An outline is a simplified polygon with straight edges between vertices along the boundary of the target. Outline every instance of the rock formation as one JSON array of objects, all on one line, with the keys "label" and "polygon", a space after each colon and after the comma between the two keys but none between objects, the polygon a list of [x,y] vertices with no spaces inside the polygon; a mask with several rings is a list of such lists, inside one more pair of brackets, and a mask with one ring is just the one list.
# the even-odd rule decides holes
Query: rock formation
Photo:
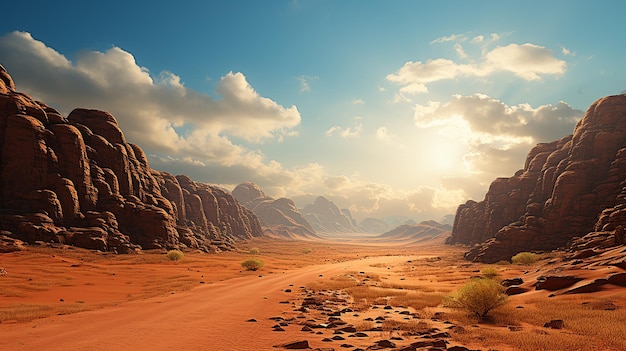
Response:
[{"label": "rock formation", "polygon": [[333,202],[322,196],[318,196],[313,204],[306,205],[302,210],[302,212],[305,218],[313,227],[318,232],[338,233],[345,232],[359,232],[349,210],[346,209],[340,210]]},{"label": "rock formation", "polygon": [[29,96],[15,91],[15,86],[9,74],[0,65],[0,242],[29,242],[60,243],[105,251],[128,252],[141,248],[146,249],[188,247],[210,251],[228,247],[233,241],[262,235],[261,226],[256,216],[242,206],[229,194],[215,187],[195,182],[184,176],[176,176],[151,169],[144,153],[139,147],[127,142],[114,117],[106,112],[76,108],[66,117],[44,103],[32,100]]},{"label": "rock formation", "polygon": [[[458,207],[451,237],[446,242],[475,245],[465,257],[471,260],[493,262],[510,259],[516,252],[536,250],[549,250],[564,246],[574,238],[587,235],[618,245],[623,244],[623,235],[626,224],[626,94],[601,98],[592,104],[576,127],[573,134],[558,141],[538,145],[529,152],[523,169],[510,178],[499,178],[492,183],[483,201],[470,201]],[[581,247],[590,240],[582,240]]]},{"label": "rock formation", "polygon": [[292,200],[284,198],[275,199],[265,194],[256,184],[249,182],[245,182],[240,184],[233,190],[232,195],[244,206],[253,212],[258,217],[266,235],[290,238],[319,238],[312,227],[301,214]]}]

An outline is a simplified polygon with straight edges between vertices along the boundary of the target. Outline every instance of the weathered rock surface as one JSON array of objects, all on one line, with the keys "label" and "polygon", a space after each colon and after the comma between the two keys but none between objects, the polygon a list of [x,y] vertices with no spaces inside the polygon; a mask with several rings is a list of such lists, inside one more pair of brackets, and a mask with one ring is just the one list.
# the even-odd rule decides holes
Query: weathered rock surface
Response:
[{"label": "weathered rock surface", "polygon": [[232,195],[245,207],[252,211],[259,219],[265,233],[271,235],[289,238],[319,238],[312,227],[302,215],[297,208],[292,200],[285,198],[274,199],[274,198],[265,194],[256,184],[249,182],[245,182],[240,184],[233,190]]},{"label": "weathered rock surface", "polygon": [[317,232],[338,233],[353,233],[361,231],[357,227],[354,219],[353,219],[349,210],[345,209],[340,210],[333,202],[322,196],[320,196],[313,202],[315,203],[306,205],[302,210],[303,216],[312,226]]},{"label": "weathered rock surface", "polygon": [[41,242],[48,243],[53,242],[106,251],[128,252],[141,248],[145,249],[187,247],[211,251],[229,247],[233,241],[262,235],[260,223],[254,214],[242,206],[229,194],[219,188],[195,182],[184,176],[175,176],[151,169],[143,152],[139,147],[127,142],[114,117],[107,112],[77,108],[65,117],[52,108],[16,91],[13,82],[7,72],[0,65],[0,228],[4,242],[9,242],[8,237],[30,243]]},{"label": "weathered rock surface", "polygon": [[[580,242],[606,245],[623,245],[623,229],[626,225],[626,95],[616,95],[600,99],[592,104],[576,127],[572,135],[551,143],[539,144],[529,152],[524,168],[510,178],[499,178],[492,183],[483,201],[469,201],[458,208],[451,236],[446,243],[475,245],[466,256],[467,259],[488,262],[507,260],[520,251],[549,250],[565,246],[571,239],[595,233]],[[599,238],[597,233],[606,234]]]}]

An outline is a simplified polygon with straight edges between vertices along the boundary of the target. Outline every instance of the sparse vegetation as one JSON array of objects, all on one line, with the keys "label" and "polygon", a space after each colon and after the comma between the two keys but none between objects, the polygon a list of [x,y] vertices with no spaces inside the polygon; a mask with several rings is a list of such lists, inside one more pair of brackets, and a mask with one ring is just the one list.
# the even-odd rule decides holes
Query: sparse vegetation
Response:
[{"label": "sparse vegetation", "polygon": [[246,259],[243,263],[242,261],[241,266],[250,271],[255,271],[259,269],[264,265],[263,261],[260,260],[256,258],[252,258],[250,259]]},{"label": "sparse vegetation", "polygon": [[498,307],[504,305],[507,297],[504,293],[504,287],[495,280],[482,278],[473,279],[447,298],[446,305],[455,308],[461,308],[470,312],[475,316],[482,320],[486,319],[489,312]]},{"label": "sparse vegetation", "polygon": [[494,267],[486,267],[481,270],[482,277],[488,279],[492,279],[494,280],[500,277],[500,273],[498,269]]},{"label": "sparse vegetation", "polygon": [[169,260],[174,261],[179,261],[183,259],[184,258],[184,254],[182,251],[178,250],[171,250],[167,252],[166,256]]},{"label": "sparse vegetation", "polygon": [[513,264],[524,265],[531,265],[537,262],[540,258],[540,256],[534,253],[528,252],[520,252],[512,257],[511,260]]},{"label": "sparse vegetation", "polygon": [[313,252],[314,250],[310,248],[305,248],[301,251],[305,254],[309,254]]},{"label": "sparse vegetation", "polygon": [[249,251],[250,254],[255,255],[259,255],[260,253],[259,249],[257,248],[251,248]]}]

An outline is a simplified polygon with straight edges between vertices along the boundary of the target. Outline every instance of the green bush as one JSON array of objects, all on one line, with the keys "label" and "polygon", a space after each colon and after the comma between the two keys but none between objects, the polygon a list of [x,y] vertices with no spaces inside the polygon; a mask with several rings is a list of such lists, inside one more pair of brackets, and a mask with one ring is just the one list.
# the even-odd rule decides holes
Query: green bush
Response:
[{"label": "green bush", "polygon": [[260,253],[259,249],[257,248],[251,248],[249,251],[250,254],[255,255],[259,255]]},{"label": "green bush", "polygon": [[178,261],[183,259],[184,258],[184,254],[182,251],[178,250],[171,250],[167,252],[166,256],[169,260],[174,261]]},{"label": "green bush", "polygon": [[525,265],[530,265],[535,263],[541,258],[537,254],[529,252],[520,252],[512,257],[511,260],[514,264]]},{"label": "green bush", "polygon": [[241,263],[241,266],[245,268],[246,270],[255,271],[259,269],[264,265],[263,261],[260,260],[256,258],[250,258],[252,259],[248,259]]},{"label": "green bush", "polygon": [[492,279],[497,279],[500,275],[500,273],[498,269],[494,267],[486,267],[481,270],[481,273],[483,278]]},{"label": "green bush", "polygon": [[452,295],[448,297],[445,304],[450,307],[457,308],[466,309],[481,320],[486,318],[487,314],[492,310],[505,304],[507,296],[504,293],[505,288],[495,280],[480,278],[478,279],[473,279],[458,290]]}]

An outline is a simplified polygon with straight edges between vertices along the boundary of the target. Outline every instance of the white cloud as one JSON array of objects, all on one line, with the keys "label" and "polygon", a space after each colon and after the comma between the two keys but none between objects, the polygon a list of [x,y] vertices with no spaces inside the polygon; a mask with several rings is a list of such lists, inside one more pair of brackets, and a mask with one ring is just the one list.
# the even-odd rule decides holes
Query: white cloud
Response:
[{"label": "white cloud", "polygon": [[353,100],[352,99],[351,104],[356,105],[360,105],[365,104],[365,101],[362,99],[358,98]]},{"label": "white cloud", "polygon": [[528,43],[520,45],[516,44],[511,44],[501,47],[497,47],[485,55],[485,61],[482,68],[483,72],[482,75],[487,75],[499,71],[508,71],[526,80],[539,80],[541,75],[561,75],[565,73],[566,67],[565,61],[560,60],[553,56],[553,52],[547,48]]},{"label": "white cloud", "polygon": [[457,42],[461,42],[467,40],[466,36],[461,34],[453,34],[453,35],[442,37],[440,37],[432,41],[431,40],[431,44],[440,43],[450,42],[452,41]]},{"label": "white cloud", "polygon": [[335,125],[329,128],[325,133],[326,136],[329,137],[336,134],[343,138],[352,138],[360,136],[362,128],[361,117],[357,116],[353,118],[354,122],[354,125],[350,127],[343,127]]},{"label": "white cloud", "polygon": [[300,91],[301,93],[306,92],[310,92],[311,88],[310,83],[318,79],[318,77],[306,76],[302,75],[304,76],[300,76],[297,78],[300,84]]},{"label": "white cloud", "polygon": [[[544,47],[528,43],[519,45],[514,43],[503,46],[498,46],[491,50],[482,50],[479,59],[472,59],[466,52],[459,42],[467,39],[463,36],[454,35],[449,37],[440,38],[433,41],[438,43],[450,41],[456,41],[454,48],[459,58],[471,61],[466,64],[458,63],[452,60],[443,58],[430,59],[425,62],[419,61],[408,61],[394,73],[386,75],[386,80],[401,85],[396,101],[404,101],[411,100],[406,96],[428,92],[428,84],[438,81],[455,79],[461,77],[485,77],[500,72],[509,72],[525,80],[537,80],[547,75],[560,76],[566,72],[567,63],[555,57],[552,51]],[[484,45],[484,37],[478,35],[472,39],[471,43]],[[497,41],[500,37],[496,34],[491,34],[491,42]]]},{"label": "white cloud", "polygon": [[132,54],[114,46],[105,52],[86,51],[79,54],[75,62],[71,62],[59,53],[33,38],[29,33],[13,32],[0,38],[0,55],[3,59],[3,63],[12,74],[20,89],[67,112],[77,106],[107,110],[115,115],[123,129],[132,141],[148,148],[161,149],[165,148],[173,152],[189,151],[189,143],[186,135],[179,135],[173,127],[185,127],[196,132],[194,142],[198,142],[198,135],[215,137],[221,135],[231,135],[257,142],[287,133],[300,123],[301,117],[295,105],[287,108],[259,95],[249,84],[243,74],[230,72],[220,79],[216,91],[222,98],[216,99],[186,88],[179,77],[172,72],[164,71],[153,77],[148,69],[137,64]]},{"label": "white cloud", "polygon": [[[577,121],[583,116],[583,111],[574,109],[565,102],[560,102],[554,105],[544,105],[535,107],[525,104],[510,106],[501,101],[479,94],[469,96],[455,96],[446,103],[432,101],[425,105],[415,105],[414,121],[419,128],[432,128],[443,137],[449,138],[464,145],[465,150],[463,158],[466,168],[466,175],[446,178],[442,184],[450,191],[461,190],[472,197],[479,193],[496,177],[511,176],[515,171],[523,166],[526,153],[537,143],[557,140],[572,133]],[[448,196],[438,200],[444,203],[446,198],[451,199],[456,198]]]},{"label": "white cloud", "polygon": [[376,138],[380,140],[385,141],[387,142],[391,140],[391,135],[388,131],[386,127],[381,127],[377,129],[376,134]]}]

